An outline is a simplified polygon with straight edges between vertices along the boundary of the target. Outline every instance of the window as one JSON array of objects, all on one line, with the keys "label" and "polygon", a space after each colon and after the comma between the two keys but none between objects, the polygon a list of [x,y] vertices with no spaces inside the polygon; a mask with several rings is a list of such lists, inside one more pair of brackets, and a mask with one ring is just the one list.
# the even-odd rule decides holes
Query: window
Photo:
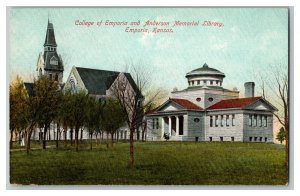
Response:
[{"label": "window", "polygon": [[220,86],[222,86],[222,81],[220,81]]},{"label": "window", "polygon": [[197,80],[197,85],[200,85],[200,80]]},{"label": "window", "polygon": [[195,99],[197,100],[195,101],[200,102],[201,100],[201,98],[199,97]]},{"label": "window", "polygon": [[267,137],[265,137],[265,142],[267,142]]},{"label": "window", "polygon": [[213,127],[213,116],[210,116],[210,127]]},{"label": "window", "polygon": [[218,127],[219,122],[218,121],[218,116],[215,116],[215,127]]},{"label": "window", "polygon": [[39,75],[41,78],[42,74],[42,69],[40,67],[39,71]]},{"label": "window", "polygon": [[198,123],[199,121],[200,123],[200,119],[198,118],[194,118],[194,122]]},{"label": "window", "polygon": [[257,141],[257,137],[254,137],[254,141],[256,142]]},{"label": "window", "polygon": [[262,142],[262,137],[261,138],[260,136],[259,141]]},{"label": "window", "polygon": [[226,115],[226,126],[229,126],[229,115]]},{"label": "window", "polygon": [[206,85],[207,81],[205,79],[204,81],[204,85]]},{"label": "window", "polygon": [[234,141],[234,137],[231,137],[231,141],[233,142]]},{"label": "window", "polygon": [[263,116],[263,126],[266,127],[267,127],[267,116]]},{"label": "window", "polygon": [[220,137],[220,141],[223,141],[223,137]]},{"label": "window", "polygon": [[216,84],[217,86],[219,82],[219,81],[217,79]]},{"label": "window", "polygon": [[253,126],[256,127],[257,125],[257,115],[254,115],[254,117]]},{"label": "window", "polygon": [[190,81],[188,82],[189,86],[191,86],[191,82]]},{"label": "window", "polygon": [[212,102],[213,100],[212,96],[211,98],[210,96],[208,99],[209,102]]},{"label": "window", "polygon": [[235,115],[233,113],[232,118],[232,126],[235,126]]},{"label": "window", "polygon": [[250,126],[252,126],[252,115],[249,115],[248,124]]},{"label": "window", "polygon": [[262,116],[260,114],[258,117],[258,126],[261,127],[262,127]]},{"label": "window", "polygon": [[220,120],[221,124],[221,127],[225,126],[224,125],[223,121],[224,121],[223,115],[221,115],[221,122]]},{"label": "window", "polygon": [[213,81],[211,79],[210,84],[211,85],[213,85]]},{"label": "window", "polygon": [[53,65],[58,65],[58,61],[54,55],[50,60],[50,64]]},{"label": "window", "polygon": [[249,141],[251,142],[252,141],[252,137],[249,137]]},{"label": "window", "polygon": [[212,137],[209,137],[209,141],[211,142],[212,141]]},{"label": "window", "polygon": [[192,86],[194,86],[194,81],[192,81]]}]

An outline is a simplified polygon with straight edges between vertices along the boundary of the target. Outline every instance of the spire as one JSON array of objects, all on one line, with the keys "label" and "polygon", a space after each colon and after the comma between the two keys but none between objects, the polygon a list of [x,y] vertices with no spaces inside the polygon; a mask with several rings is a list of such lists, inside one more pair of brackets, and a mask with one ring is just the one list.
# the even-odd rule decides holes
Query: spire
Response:
[{"label": "spire", "polygon": [[57,46],[55,38],[54,30],[53,25],[54,24],[50,23],[49,16],[48,17],[48,22],[46,34],[44,46],[50,46],[55,47]]}]

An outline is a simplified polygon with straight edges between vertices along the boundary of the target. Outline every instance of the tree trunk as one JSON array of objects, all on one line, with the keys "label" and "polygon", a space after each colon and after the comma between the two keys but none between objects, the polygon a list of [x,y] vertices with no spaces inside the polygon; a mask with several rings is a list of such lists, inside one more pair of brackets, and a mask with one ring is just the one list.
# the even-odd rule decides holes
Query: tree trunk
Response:
[{"label": "tree trunk", "polygon": [[70,137],[71,147],[73,144],[73,126],[70,131]]},{"label": "tree trunk", "polygon": [[31,134],[32,130],[30,130],[26,135],[26,152],[28,155],[30,150],[30,146],[31,142],[30,144],[31,140]]},{"label": "tree trunk", "polygon": [[129,165],[132,169],[134,166],[134,145],[133,147],[134,141],[134,130],[131,129],[130,132],[130,158]]},{"label": "tree trunk", "polygon": [[83,137],[83,129],[81,129],[80,136],[80,141],[82,141]]},{"label": "tree trunk", "polygon": [[109,147],[109,133],[107,131],[106,136],[106,145],[108,149]]},{"label": "tree trunk", "polygon": [[90,150],[92,150],[92,135],[94,134],[90,133]]},{"label": "tree trunk", "polygon": [[43,141],[43,149],[46,149],[46,136],[48,124],[45,124],[44,128]]},{"label": "tree trunk", "polygon": [[52,140],[51,139],[51,132],[50,125],[49,123],[49,128],[48,137],[48,141]]},{"label": "tree trunk", "polygon": [[78,152],[78,138],[79,132],[79,128],[75,127],[75,142],[76,152]]},{"label": "tree trunk", "polygon": [[288,176],[289,174],[289,127],[287,123],[285,126],[285,138],[286,142],[285,149],[285,163],[287,174]]},{"label": "tree trunk", "polygon": [[59,124],[57,124],[57,128],[56,139],[56,148],[58,148],[58,137],[59,133],[58,135],[59,131],[59,128],[60,130]]},{"label": "tree trunk", "polygon": [[13,136],[14,130],[11,130],[10,141],[10,149],[12,149],[13,145],[12,146],[13,142],[12,139],[13,141]]},{"label": "tree trunk", "polygon": [[114,139],[114,134],[115,133],[111,132],[111,147],[113,147]]}]

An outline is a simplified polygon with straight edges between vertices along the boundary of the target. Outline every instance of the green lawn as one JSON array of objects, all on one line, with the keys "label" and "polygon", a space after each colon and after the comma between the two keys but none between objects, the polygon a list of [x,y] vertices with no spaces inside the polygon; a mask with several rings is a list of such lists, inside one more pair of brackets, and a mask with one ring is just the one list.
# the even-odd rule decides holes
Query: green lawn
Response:
[{"label": "green lawn", "polygon": [[64,185],[96,185],[100,184],[107,185],[213,185],[283,185],[287,183],[287,177],[285,173],[284,162],[284,148],[280,145],[260,143],[204,142],[135,142],[135,168],[131,169],[127,167],[129,156],[129,143],[121,142],[115,144],[114,148],[107,149],[104,144],[90,151],[88,144],[81,144],[79,153],[72,148],[60,144],[59,150],[53,147],[46,150],[40,150],[40,145],[32,144],[35,149],[28,155],[22,150],[14,146],[14,150],[10,151],[10,183],[15,184]]}]

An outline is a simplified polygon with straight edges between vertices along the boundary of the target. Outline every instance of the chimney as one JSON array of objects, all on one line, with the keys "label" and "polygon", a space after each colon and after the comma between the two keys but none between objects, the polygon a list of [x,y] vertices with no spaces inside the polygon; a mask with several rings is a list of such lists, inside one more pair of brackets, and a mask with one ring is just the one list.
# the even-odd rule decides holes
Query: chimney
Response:
[{"label": "chimney", "polygon": [[248,97],[254,97],[254,95],[255,83],[253,82],[247,82],[244,84],[245,90],[245,95],[246,99]]}]

